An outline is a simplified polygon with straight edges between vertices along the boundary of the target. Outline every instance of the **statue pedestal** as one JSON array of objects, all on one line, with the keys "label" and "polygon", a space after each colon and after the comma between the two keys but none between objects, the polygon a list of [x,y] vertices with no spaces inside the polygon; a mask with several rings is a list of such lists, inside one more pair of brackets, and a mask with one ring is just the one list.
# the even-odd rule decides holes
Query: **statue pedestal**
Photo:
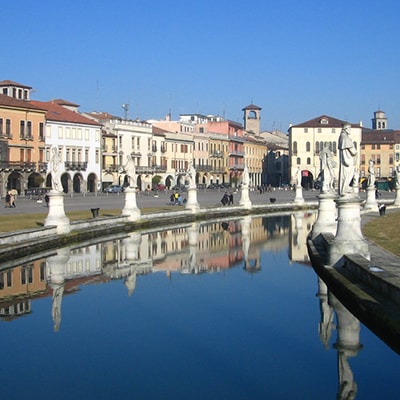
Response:
[{"label": "statue pedestal", "polygon": [[336,218],[337,214],[336,205],[334,200],[337,196],[333,193],[329,192],[327,193],[322,193],[317,196],[319,201],[318,208],[318,216],[316,221],[313,226],[311,234],[311,239],[315,238],[321,233],[331,233],[335,235],[337,228]]},{"label": "statue pedestal", "polygon": [[297,203],[304,203],[304,200],[302,192],[302,187],[301,185],[297,185],[295,191],[295,197],[294,202]]},{"label": "statue pedestal", "polygon": [[247,209],[251,209],[252,208],[252,204],[250,199],[249,196],[249,189],[247,185],[242,185],[241,190],[241,197],[239,203],[239,205]]},{"label": "statue pedestal", "polygon": [[335,200],[338,207],[338,219],[336,235],[329,249],[328,265],[333,266],[339,266],[343,265],[343,255],[350,254],[358,254],[368,259],[370,259],[368,244],[364,238],[361,231],[361,222],[360,211],[362,200],[358,197],[341,197]]},{"label": "statue pedestal", "polygon": [[364,210],[369,210],[378,211],[378,204],[375,195],[376,191],[375,187],[368,187],[367,190],[367,199],[365,204],[364,205]]},{"label": "statue pedestal", "polygon": [[70,222],[68,218],[65,214],[64,207],[64,194],[56,191],[52,190],[48,193],[49,199],[49,209],[47,217],[45,221],[44,226],[57,226],[57,234],[62,234],[69,233],[71,229]]},{"label": "statue pedestal", "polygon": [[395,195],[394,206],[400,206],[400,187],[396,187],[395,189],[396,193]]},{"label": "statue pedestal", "polygon": [[188,196],[186,204],[185,209],[190,210],[194,213],[198,212],[200,209],[199,202],[198,204],[197,197],[197,188],[195,187],[189,187],[188,190]]},{"label": "statue pedestal", "polygon": [[136,189],[134,188],[129,187],[125,189],[125,203],[124,207],[122,211],[122,215],[127,216],[128,221],[132,221],[133,222],[139,220],[141,217],[141,212],[139,208],[137,207],[136,196]]}]

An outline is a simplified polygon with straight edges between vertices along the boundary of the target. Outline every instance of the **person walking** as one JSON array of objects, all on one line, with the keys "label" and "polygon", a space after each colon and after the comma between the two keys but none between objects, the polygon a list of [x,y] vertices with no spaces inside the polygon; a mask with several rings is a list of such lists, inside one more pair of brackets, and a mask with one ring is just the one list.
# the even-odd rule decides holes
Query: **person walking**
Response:
[{"label": "person walking", "polygon": [[15,198],[14,194],[10,191],[10,208],[15,208],[16,206],[15,202]]},{"label": "person walking", "polygon": [[5,208],[10,208],[10,204],[11,196],[10,192],[7,192],[6,196],[5,197]]}]

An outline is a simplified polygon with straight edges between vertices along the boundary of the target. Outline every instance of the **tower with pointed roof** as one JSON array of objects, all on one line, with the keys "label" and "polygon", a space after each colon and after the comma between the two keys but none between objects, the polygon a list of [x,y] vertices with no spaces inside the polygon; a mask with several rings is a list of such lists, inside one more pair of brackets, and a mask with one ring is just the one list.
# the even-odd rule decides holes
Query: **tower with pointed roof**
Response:
[{"label": "tower with pointed roof", "polygon": [[244,129],[247,131],[258,135],[260,132],[260,121],[261,117],[260,115],[262,108],[253,104],[251,104],[241,109],[244,113]]}]

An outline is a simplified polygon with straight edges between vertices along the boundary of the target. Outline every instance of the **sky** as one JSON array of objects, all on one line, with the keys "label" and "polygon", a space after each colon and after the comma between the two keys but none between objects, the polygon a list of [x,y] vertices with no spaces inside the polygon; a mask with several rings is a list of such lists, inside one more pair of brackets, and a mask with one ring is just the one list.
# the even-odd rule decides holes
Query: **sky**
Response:
[{"label": "sky", "polygon": [[298,124],[324,114],[329,116],[370,127],[374,111],[385,110],[389,129],[400,129],[399,95],[400,81],[400,33],[399,28],[400,2],[396,0],[337,0],[333,1],[309,0],[255,0],[248,2],[236,0],[122,0],[48,1],[13,0],[2,3],[0,31],[0,80],[12,80],[33,88],[31,99],[45,101],[60,98],[79,104],[81,112],[104,111],[120,116],[125,115],[121,104],[129,104],[128,118],[163,119],[169,112],[174,120],[181,114],[195,113],[219,115],[237,122],[243,122],[243,107],[253,103],[261,108],[261,129],[287,131],[290,124]]}]

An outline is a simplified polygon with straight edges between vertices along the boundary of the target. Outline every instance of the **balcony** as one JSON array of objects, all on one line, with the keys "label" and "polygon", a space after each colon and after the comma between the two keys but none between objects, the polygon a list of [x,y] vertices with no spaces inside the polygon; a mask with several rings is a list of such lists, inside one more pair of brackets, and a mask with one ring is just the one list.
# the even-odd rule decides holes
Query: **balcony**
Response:
[{"label": "balcony", "polygon": [[120,167],[118,166],[120,165],[112,164],[106,164],[104,167],[104,171],[112,173],[110,172],[118,172]]},{"label": "balcony", "polygon": [[86,171],[87,167],[87,162],[66,162],[64,163],[66,171],[67,170],[76,171]]},{"label": "balcony", "polygon": [[244,155],[244,151],[243,151],[234,150],[230,152],[229,155],[230,156],[239,156],[244,157],[245,153]]},{"label": "balcony", "polygon": [[167,166],[157,165],[152,167],[154,168],[154,172],[166,172],[167,170]]},{"label": "balcony", "polygon": [[13,161],[12,161],[1,161],[0,164],[0,169],[5,171],[14,170],[24,172],[32,172],[36,170],[36,163],[34,162]]},{"label": "balcony", "polygon": [[211,168],[210,171],[211,172],[215,174],[224,174],[226,171],[226,169],[221,167],[209,167]]},{"label": "balcony", "polygon": [[212,166],[208,165],[199,165],[195,166],[196,171],[201,172],[208,172],[212,171]]},{"label": "balcony", "polygon": [[220,151],[213,151],[215,152],[211,152],[210,155],[211,158],[222,158],[224,157],[222,152]]},{"label": "balcony", "polygon": [[141,174],[152,174],[154,171],[153,167],[145,166],[137,166],[136,169],[136,173]]},{"label": "balcony", "polygon": [[161,146],[160,151],[161,149],[162,154],[163,153],[167,152],[167,147],[165,146]]}]

